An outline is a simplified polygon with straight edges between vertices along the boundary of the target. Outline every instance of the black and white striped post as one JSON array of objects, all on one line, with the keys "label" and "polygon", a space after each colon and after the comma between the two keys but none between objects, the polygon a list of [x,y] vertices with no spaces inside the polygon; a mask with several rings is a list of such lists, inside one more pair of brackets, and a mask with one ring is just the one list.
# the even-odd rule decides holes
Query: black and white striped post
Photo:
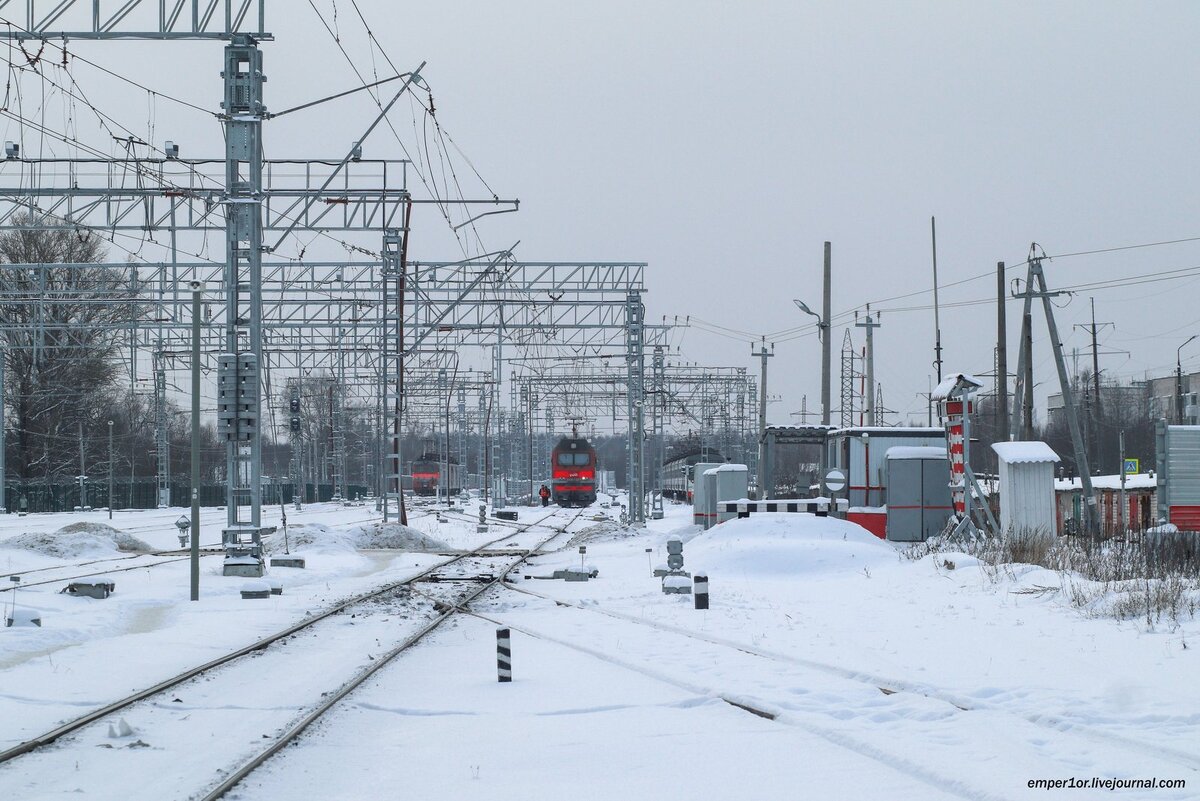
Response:
[{"label": "black and white striped post", "polygon": [[705,610],[709,608],[709,601],[708,582],[707,575],[702,573],[696,573],[693,577],[693,585],[694,608],[698,610]]},{"label": "black and white striped post", "polygon": [[512,681],[512,674],[510,629],[501,628],[496,630],[497,644],[498,681],[502,683]]}]

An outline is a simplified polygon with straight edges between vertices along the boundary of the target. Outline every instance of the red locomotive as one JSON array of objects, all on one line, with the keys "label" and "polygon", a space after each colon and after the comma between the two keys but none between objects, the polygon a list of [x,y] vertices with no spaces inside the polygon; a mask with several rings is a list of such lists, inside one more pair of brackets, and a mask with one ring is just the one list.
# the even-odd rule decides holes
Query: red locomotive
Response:
[{"label": "red locomotive", "polygon": [[[412,462],[411,468],[413,493],[417,495],[430,496],[438,494],[454,495],[460,492],[463,486],[462,468],[452,456],[445,464],[437,453],[428,451]],[[441,473],[444,465],[448,473],[447,480],[443,482]]]},{"label": "red locomotive", "polygon": [[586,507],[596,501],[596,473],[597,461],[595,449],[574,430],[570,437],[565,437],[559,441],[552,451],[552,498],[561,507]]}]

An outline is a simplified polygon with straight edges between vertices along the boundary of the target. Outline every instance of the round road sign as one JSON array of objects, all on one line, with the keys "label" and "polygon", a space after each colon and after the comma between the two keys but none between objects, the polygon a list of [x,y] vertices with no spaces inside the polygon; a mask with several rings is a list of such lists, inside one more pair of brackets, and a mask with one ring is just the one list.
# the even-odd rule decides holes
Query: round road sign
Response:
[{"label": "round road sign", "polygon": [[825,474],[824,481],[827,491],[835,493],[840,491],[846,487],[846,476],[840,469],[832,469]]}]

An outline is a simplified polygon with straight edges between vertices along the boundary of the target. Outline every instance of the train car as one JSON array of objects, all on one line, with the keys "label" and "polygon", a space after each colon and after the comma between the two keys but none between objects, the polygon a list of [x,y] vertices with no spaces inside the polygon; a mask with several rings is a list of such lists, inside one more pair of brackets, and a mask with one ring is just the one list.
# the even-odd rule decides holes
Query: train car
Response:
[{"label": "train car", "polygon": [[704,449],[689,449],[664,462],[661,474],[661,489],[664,497],[680,501],[692,502],[694,481],[693,468],[698,462],[713,463],[724,463],[728,459],[712,448]]},{"label": "train car", "polygon": [[552,499],[561,507],[586,507],[596,501],[596,475],[597,459],[595,450],[586,439],[573,432],[572,436],[561,439],[552,450],[552,480],[551,485]]},{"label": "train car", "polygon": [[[438,453],[426,452],[411,463],[412,489],[415,495],[432,496],[441,493],[448,495],[458,494],[463,488],[463,469],[452,456],[446,462]],[[442,476],[442,468],[446,469],[448,481],[443,482]]]}]

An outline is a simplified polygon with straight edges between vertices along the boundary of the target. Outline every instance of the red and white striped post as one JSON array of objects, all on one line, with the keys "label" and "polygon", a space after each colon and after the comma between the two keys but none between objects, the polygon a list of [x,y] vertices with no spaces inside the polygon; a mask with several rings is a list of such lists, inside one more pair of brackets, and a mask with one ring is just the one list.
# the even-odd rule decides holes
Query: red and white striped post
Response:
[{"label": "red and white striped post", "polygon": [[963,400],[947,400],[943,402],[943,414],[947,440],[951,477],[951,488],[953,508],[956,516],[961,520],[965,514],[965,497],[966,493],[964,451],[963,418]]}]

